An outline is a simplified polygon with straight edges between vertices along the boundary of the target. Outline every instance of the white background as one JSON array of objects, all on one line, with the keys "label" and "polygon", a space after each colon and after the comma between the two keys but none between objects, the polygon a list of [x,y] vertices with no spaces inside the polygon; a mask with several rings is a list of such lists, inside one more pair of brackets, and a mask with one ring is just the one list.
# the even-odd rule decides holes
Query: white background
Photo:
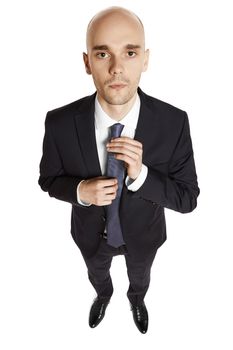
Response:
[{"label": "white background", "polygon": [[[232,232],[232,116],[232,13],[229,1],[179,0],[139,1],[135,0],[107,1],[50,0],[42,1],[1,1],[0,14],[1,56],[0,74],[1,94],[1,135],[0,139],[1,163],[1,200],[0,267],[1,271],[0,304],[0,349],[48,350],[55,349],[116,349],[128,346],[133,349],[181,350],[232,349],[233,299],[232,276]],[[134,325],[126,294],[128,283],[123,256],[113,259],[112,272],[115,291],[104,320],[95,330],[88,327],[88,312],[95,294],[87,278],[86,268],[79,252],[70,235],[70,205],[51,198],[38,187],[38,181],[46,112],[94,92],[92,80],[85,72],[82,60],[82,53],[85,49],[85,32],[88,21],[99,10],[111,5],[122,5],[136,12],[145,24],[147,46],[151,51],[149,70],[143,74],[140,86],[145,92],[187,111],[189,117],[199,184],[201,191],[198,201],[198,207],[192,214],[181,214],[166,210],[168,239],[158,252],[153,266],[151,284],[146,300],[150,318],[148,334],[141,335]]]}]

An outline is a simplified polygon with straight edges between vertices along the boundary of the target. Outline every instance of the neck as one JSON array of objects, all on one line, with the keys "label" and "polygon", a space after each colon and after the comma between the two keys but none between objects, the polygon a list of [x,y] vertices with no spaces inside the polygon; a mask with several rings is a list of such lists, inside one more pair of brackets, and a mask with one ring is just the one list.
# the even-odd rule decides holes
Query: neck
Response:
[{"label": "neck", "polygon": [[135,102],[137,94],[137,91],[135,94],[129,101],[122,105],[114,105],[107,103],[97,92],[97,97],[100,104],[105,113],[114,120],[119,121],[124,118],[131,109]]}]

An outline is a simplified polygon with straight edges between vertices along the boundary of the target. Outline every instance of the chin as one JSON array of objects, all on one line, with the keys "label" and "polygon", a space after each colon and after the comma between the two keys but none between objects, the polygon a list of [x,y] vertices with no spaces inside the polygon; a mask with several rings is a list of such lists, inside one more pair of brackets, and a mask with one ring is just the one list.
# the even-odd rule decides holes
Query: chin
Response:
[{"label": "chin", "polygon": [[127,103],[131,100],[134,95],[134,93],[129,93],[123,96],[110,96],[109,94],[104,96],[105,101],[110,104],[113,105],[123,105]]},{"label": "chin", "polygon": [[105,99],[108,104],[115,105],[122,105],[126,104],[129,100],[130,99],[116,98],[108,98],[106,99]]}]

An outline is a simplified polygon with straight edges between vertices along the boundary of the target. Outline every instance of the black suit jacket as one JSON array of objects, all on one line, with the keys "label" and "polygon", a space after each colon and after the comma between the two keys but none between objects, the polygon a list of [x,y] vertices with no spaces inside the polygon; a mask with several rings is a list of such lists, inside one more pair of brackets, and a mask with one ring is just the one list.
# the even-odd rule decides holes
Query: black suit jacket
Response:
[{"label": "black suit jacket", "polygon": [[[124,184],[120,207],[120,215],[124,239],[130,254],[145,258],[156,250],[166,239],[166,228],[164,212],[165,207],[183,213],[191,212],[196,206],[199,193],[188,120],[186,112],[157,99],[147,95],[138,88],[141,104],[140,113],[135,135],[135,139],[143,143],[143,162],[148,168],[148,175],[143,185],[135,192],[129,191]],[[68,202],[72,204],[71,235],[85,257],[92,257],[97,250],[100,240],[100,234],[104,231],[106,216],[105,207],[92,205],[88,208],[78,204],[76,192],[77,186],[81,180],[101,176],[101,172],[96,145],[94,119],[94,110],[96,93],[65,106],[48,112],[45,121],[45,134],[43,144],[43,153],[40,165],[40,171],[39,184],[43,190],[48,192],[50,196]]]}]

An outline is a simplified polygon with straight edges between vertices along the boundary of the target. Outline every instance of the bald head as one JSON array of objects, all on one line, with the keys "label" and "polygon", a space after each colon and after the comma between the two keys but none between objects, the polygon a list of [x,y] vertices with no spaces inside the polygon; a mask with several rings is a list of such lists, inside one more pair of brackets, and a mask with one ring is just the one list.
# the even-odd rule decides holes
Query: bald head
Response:
[{"label": "bald head", "polygon": [[102,107],[105,106],[105,112],[109,106],[124,105],[131,106],[136,97],[138,85],[141,77],[141,73],[146,71],[148,63],[149,50],[145,50],[145,44],[144,29],[141,21],[135,14],[121,7],[112,7],[104,10],[95,15],[90,22],[87,29],[87,53],[83,52],[83,56],[86,72],[91,75],[97,90],[98,99]]},{"label": "bald head", "polygon": [[124,8],[120,7],[110,7],[104,10],[103,10],[95,15],[88,24],[86,36],[86,41],[87,51],[89,51],[91,47],[93,39],[97,34],[98,36],[98,31],[105,31],[106,33],[110,31],[117,34],[117,31],[119,34],[119,30],[124,31],[124,26],[128,27],[131,26],[132,30],[136,31],[137,34],[144,46],[145,46],[144,28],[142,23],[138,16],[132,12]]}]

